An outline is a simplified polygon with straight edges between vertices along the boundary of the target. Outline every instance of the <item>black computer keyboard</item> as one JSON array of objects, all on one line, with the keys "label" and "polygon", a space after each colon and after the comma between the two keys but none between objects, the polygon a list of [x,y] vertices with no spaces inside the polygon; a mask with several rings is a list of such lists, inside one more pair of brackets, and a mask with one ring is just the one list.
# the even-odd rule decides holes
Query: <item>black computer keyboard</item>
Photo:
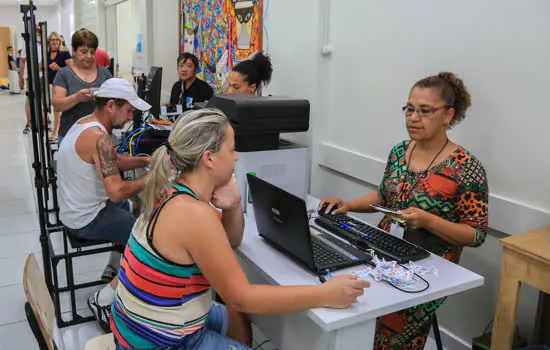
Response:
[{"label": "black computer keyboard", "polygon": [[312,244],[314,259],[317,266],[326,266],[335,265],[350,260],[338,253],[334,251],[327,249],[316,242],[312,239]]},{"label": "black computer keyboard", "polygon": [[404,263],[423,259],[429,256],[429,252],[411,243],[396,237],[380,229],[361,222],[346,215],[323,214],[314,220],[319,226],[324,228],[342,238],[361,249],[372,249],[379,255],[387,259],[395,260],[400,263]]}]

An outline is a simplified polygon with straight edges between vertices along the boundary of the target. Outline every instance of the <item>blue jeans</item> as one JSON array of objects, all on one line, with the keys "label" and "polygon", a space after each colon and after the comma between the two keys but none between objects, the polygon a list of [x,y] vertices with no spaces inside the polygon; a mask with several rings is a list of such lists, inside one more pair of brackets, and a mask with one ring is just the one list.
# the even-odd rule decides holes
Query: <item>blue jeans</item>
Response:
[{"label": "blue jeans", "polygon": [[108,199],[106,205],[89,224],[82,228],[78,229],[68,229],[72,234],[85,240],[98,240],[119,243],[125,245],[127,242],[136,219],[130,211],[130,205],[128,200],[117,202],[113,202]]},{"label": "blue jeans", "polygon": [[[228,314],[225,306],[213,301],[210,308],[206,325],[192,335],[187,336],[183,342],[176,347],[158,347],[146,350],[189,350],[193,349],[210,350],[251,350],[246,346],[225,336],[228,326]],[[116,350],[130,350],[132,349],[120,345],[115,338]]]}]

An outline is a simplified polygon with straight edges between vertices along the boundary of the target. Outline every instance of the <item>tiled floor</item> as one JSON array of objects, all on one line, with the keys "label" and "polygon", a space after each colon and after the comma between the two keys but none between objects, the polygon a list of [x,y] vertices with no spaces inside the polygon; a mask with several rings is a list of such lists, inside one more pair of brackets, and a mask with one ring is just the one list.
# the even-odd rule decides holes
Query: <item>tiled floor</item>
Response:
[{"label": "tiled floor", "polygon": [[[1,116],[0,125],[0,217],[0,350],[22,349],[26,350],[39,349],[26,320],[24,310],[25,296],[22,284],[23,268],[27,254],[34,252],[41,263],[41,251],[39,241],[39,228],[35,198],[34,175],[32,168],[32,147],[30,135],[21,135],[24,124],[24,96],[13,96],[0,94],[0,105]],[[62,344],[58,344],[58,349],[84,349],[86,341],[103,333],[95,323],[88,323],[83,325],[66,328],[61,331]],[[106,257],[92,256],[83,261],[75,261],[75,280],[88,280],[99,276],[106,262]],[[79,309],[86,311],[85,301],[90,290],[85,290],[77,295]],[[431,339],[426,349],[437,349]],[[271,348],[269,343],[261,348],[267,350]],[[60,247],[60,242],[56,241],[53,246]],[[66,298],[61,304],[68,305]]]}]

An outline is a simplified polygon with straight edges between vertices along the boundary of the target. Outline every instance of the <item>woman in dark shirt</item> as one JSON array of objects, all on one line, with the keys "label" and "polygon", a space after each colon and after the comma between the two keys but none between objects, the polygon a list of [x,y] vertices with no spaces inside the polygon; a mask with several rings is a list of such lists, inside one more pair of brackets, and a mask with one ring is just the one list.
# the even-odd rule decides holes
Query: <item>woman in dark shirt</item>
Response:
[{"label": "woman in dark shirt", "polygon": [[197,102],[203,102],[209,100],[213,94],[213,90],[208,83],[197,78],[196,75],[198,67],[198,60],[196,56],[190,53],[182,53],[178,58],[177,62],[178,68],[178,76],[179,80],[174,84],[171,91],[170,104],[173,105],[181,104],[184,110],[190,107]]},{"label": "woman in dark shirt", "polygon": [[273,70],[271,59],[262,52],[259,52],[250,59],[244,60],[234,66],[228,77],[228,84],[227,93],[238,93],[254,95],[258,94],[259,89],[270,82]]},{"label": "woman in dark shirt", "polygon": [[[52,92],[52,85],[57,72],[64,67],[72,65],[72,59],[69,52],[62,50],[61,40],[59,34],[56,32],[51,32],[48,37],[48,83],[50,87],[49,91]],[[51,140],[56,140],[59,128],[61,112],[54,109],[54,128],[50,137],[48,138]]]}]

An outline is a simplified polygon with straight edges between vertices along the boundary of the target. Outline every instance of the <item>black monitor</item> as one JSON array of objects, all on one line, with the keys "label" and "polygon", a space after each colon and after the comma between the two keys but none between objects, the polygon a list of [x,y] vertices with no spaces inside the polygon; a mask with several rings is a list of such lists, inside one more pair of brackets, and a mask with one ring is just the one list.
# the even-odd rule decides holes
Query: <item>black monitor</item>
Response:
[{"label": "black monitor", "polygon": [[153,66],[150,70],[147,79],[147,84],[145,92],[145,100],[152,106],[150,112],[154,117],[158,118],[160,114],[161,88],[162,90],[162,67],[157,67]]},{"label": "black monitor", "polygon": [[242,152],[278,149],[280,133],[297,132],[306,132],[309,128],[310,105],[308,100],[285,97],[265,96],[260,97],[252,95],[240,94],[221,94],[213,96],[206,106],[208,108],[218,108],[228,117],[235,131],[235,142],[236,150]]}]

